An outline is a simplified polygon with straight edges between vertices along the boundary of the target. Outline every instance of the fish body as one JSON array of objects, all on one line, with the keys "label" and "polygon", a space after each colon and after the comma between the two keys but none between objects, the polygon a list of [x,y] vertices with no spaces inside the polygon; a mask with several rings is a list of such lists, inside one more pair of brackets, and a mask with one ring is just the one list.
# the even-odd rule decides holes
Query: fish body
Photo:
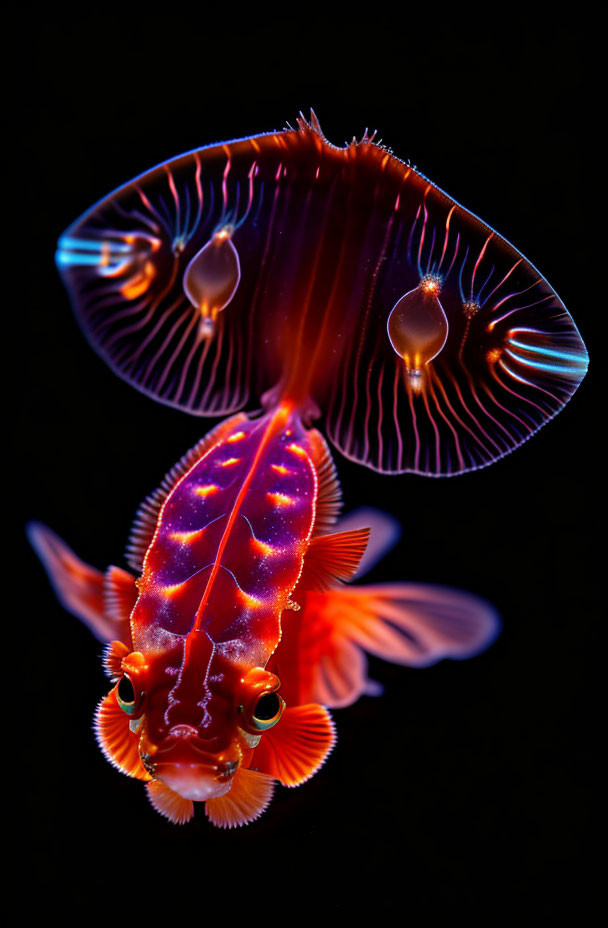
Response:
[{"label": "fish body", "polygon": [[306,428],[290,407],[284,405],[254,420],[241,414],[228,419],[188,453],[138,511],[127,553],[136,575],[112,566],[104,574],[81,562],[53,532],[36,522],[30,526],[30,537],[64,605],[89,625],[98,638],[108,642],[103,664],[114,685],[98,706],[95,721],[96,736],[107,759],[125,774],[144,781],[153,806],[174,823],[189,821],[196,803],[204,803],[207,816],[218,827],[231,827],[253,821],[268,806],[276,782],[292,787],[302,784],[321,767],[336,741],[335,726],[327,707],[342,707],[379,690],[367,677],[365,652],[412,666],[423,666],[445,657],[466,658],[488,646],[498,632],[498,617],[487,603],[459,591],[405,584],[347,587],[367,549],[372,524],[372,559],[395,538],[394,520],[369,510],[335,525],[340,506],[339,482],[329,450],[318,430]]},{"label": "fish body", "polygon": [[585,373],[586,353],[573,322],[543,277],[496,233],[367,136],[342,150],[327,143],[314,116],[292,129],[191,152],[136,179],[85,213],[60,239],[58,263],[86,336],[117,373],[155,399],[200,415],[236,412],[255,391],[263,407],[255,413],[238,412],[215,428],[175,465],[137,513],[127,552],[131,572],[113,565],[104,574],[80,560],[53,531],[36,522],[28,533],[62,603],[107,644],[103,663],[113,685],[96,710],[95,731],[104,756],[122,772],[144,782],[153,807],[173,823],[187,822],[201,803],[213,825],[231,827],[251,822],[267,808],[275,785],[300,786],[322,766],[336,740],[331,712],[379,689],[368,677],[366,654],[413,667],[476,655],[498,634],[499,620],[490,604],[461,591],[410,583],[352,585],[396,539],[395,520],[369,509],[340,519],[340,488],[330,449],[312,423],[322,416],[331,442],[350,458],[382,472],[449,475],[487,465],[517,447],[566,403]]}]

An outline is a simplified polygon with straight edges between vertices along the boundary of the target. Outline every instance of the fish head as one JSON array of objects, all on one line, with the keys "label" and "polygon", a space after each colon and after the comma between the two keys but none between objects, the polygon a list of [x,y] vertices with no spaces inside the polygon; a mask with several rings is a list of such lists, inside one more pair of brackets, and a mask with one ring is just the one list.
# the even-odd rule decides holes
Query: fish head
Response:
[{"label": "fish head", "polygon": [[241,766],[247,766],[263,732],[273,727],[280,720],[285,705],[279,693],[280,682],[277,676],[261,667],[246,667],[226,660],[210,662],[202,681],[199,664],[182,664],[178,669],[168,663],[166,654],[156,657],[132,651],[120,660],[119,678],[114,688],[100,704],[96,722],[98,740],[107,757],[124,772],[140,778],[160,781],[184,799],[201,802],[223,796],[230,790],[235,775]]}]

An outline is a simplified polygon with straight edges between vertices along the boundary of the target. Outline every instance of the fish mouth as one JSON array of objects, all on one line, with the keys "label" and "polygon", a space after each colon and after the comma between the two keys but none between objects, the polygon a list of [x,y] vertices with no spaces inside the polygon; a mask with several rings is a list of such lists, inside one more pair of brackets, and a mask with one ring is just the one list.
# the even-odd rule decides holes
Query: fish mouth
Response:
[{"label": "fish mouth", "polygon": [[212,798],[218,798],[224,795],[230,790],[234,774],[238,768],[238,763],[233,761],[226,763],[207,764],[182,762],[172,763],[160,762],[155,764],[155,777],[161,780],[171,789],[184,798],[196,801],[205,801]]},{"label": "fish mouth", "polygon": [[200,801],[223,796],[230,790],[233,778],[240,765],[242,753],[237,744],[226,745],[222,750],[213,750],[216,745],[201,740],[193,726],[183,724],[173,727],[157,746],[152,744],[145,735],[140,741],[140,756],[145,767],[152,777],[161,781],[185,799]]}]

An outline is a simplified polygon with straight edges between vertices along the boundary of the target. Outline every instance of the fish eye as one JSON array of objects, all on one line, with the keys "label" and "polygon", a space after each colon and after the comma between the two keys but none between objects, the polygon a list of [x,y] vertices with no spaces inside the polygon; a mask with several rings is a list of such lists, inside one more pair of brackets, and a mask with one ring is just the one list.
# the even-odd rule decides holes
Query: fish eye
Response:
[{"label": "fish eye", "polygon": [[116,691],[116,698],[119,705],[125,713],[131,715],[135,713],[141,701],[142,694],[138,697],[131,681],[125,673],[119,681]]},{"label": "fish eye", "polygon": [[263,731],[269,729],[277,723],[281,717],[285,706],[283,699],[275,692],[262,693],[258,698],[253,712],[252,721],[255,728],[259,731]]}]

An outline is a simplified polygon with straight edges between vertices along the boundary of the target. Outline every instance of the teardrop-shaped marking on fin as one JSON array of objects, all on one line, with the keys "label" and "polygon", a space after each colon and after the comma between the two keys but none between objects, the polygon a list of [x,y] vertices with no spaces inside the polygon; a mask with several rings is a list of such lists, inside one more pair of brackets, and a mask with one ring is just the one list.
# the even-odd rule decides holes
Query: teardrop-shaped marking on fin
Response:
[{"label": "teardrop-shaped marking on fin", "polygon": [[232,299],[240,281],[240,263],[238,253],[232,241],[234,226],[226,224],[215,231],[210,239],[188,264],[184,274],[183,285],[186,295],[201,316],[199,331],[201,337],[208,338],[214,334],[217,316],[228,304]]},{"label": "teardrop-shaped marking on fin", "polygon": [[414,390],[419,391],[422,385],[422,371],[425,365],[439,354],[446,342],[449,328],[447,318],[439,299],[441,288],[441,278],[437,275],[429,274],[422,277],[418,287],[408,292],[397,301],[388,318],[387,325],[388,336],[394,350],[403,359],[410,384]]}]

